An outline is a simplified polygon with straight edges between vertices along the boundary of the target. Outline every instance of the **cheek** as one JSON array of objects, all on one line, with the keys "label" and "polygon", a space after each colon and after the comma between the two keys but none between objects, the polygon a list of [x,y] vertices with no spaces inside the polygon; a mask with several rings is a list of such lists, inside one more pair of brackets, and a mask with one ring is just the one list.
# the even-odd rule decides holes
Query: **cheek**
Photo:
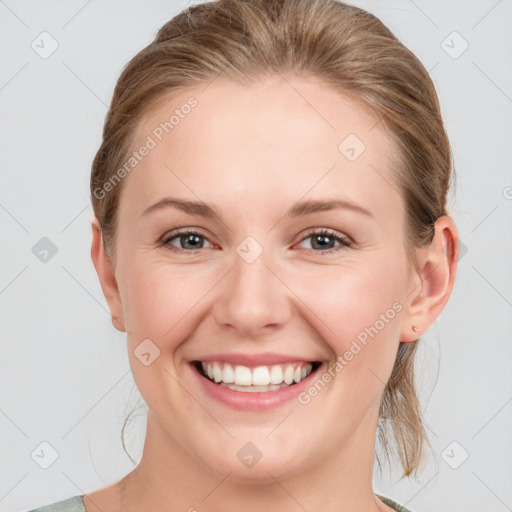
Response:
[{"label": "cheek", "polygon": [[[401,321],[406,286],[405,275],[397,273],[401,256],[396,254],[396,258],[382,259],[380,263],[373,262],[367,265],[347,265],[342,268],[318,269],[316,273],[311,273],[296,283],[298,294],[314,315],[310,315],[310,320],[334,353],[333,357],[343,356],[344,373],[358,373],[358,379],[371,376],[372,371],[385,381],[389,375],[393,366],[400,335]],[[384,262],[393,260],[393,264]],[[361,373],[362,367],[367,368]]]},{"label": "cheek", "polygon": [[194,265],[180,267],[158,262],[143,261],[126,268],[123,291],[123,301],[126,326],[133,346],[143,339],[148,338],[154,341],[162,351],[175,348],[187,335],[186,327],[196,312],[200,310],[202,301],[213,287],[218,279],[211,272]]},{"label": "cheek", "polygon": [[124,311],[127,329],[128,354],[133,377],[142,396],[150,408],[155,411],[173,411],[177,414],[175,407],[178,403],[181,413],[189,407],[194,413],[194,405],[179,383],[180,373],[178,352],[179,346],[188,338],[200,321],[198,314],[201,310],[201,300],[215,283],[214,275],[198,277],[197,272],[193,265],[183,269],[153,261],[145,261],[126,269],[123,290]]},{"label": "cheek", "polygon": [[[359,331],[379,320],[380,315],[393,308],[393,303],[402,301],[404,285],[396,272],[390,272],[383,264],[376,268],[371,266],[365,267],[332,269],[327,273],[319,269],[316,274],[310,273],[298,283],[305,301],[315,312],[334,336],[341,341],[357,335]],[[396,307],[394,311],[390,311],[390,316],[395,317]]]}]

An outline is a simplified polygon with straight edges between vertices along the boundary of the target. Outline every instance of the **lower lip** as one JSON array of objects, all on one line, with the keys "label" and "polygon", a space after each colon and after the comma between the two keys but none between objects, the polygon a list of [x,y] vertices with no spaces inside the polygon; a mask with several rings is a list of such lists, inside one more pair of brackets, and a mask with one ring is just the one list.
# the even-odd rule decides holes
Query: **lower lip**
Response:
[{"label": "lower lip", "polygon": [[255,412],[264,411],[276,408],[285,403],[297,398],[300,393],[308,388],[312,379],[317,375],[320,366],[300,382],[278,390],[265,392],[243,392],[234,390],[217,384],[202,376],[192,362],[190,366],[193,372],[208,395],[223,404],[233,409],[241,411],[250,411]]}]

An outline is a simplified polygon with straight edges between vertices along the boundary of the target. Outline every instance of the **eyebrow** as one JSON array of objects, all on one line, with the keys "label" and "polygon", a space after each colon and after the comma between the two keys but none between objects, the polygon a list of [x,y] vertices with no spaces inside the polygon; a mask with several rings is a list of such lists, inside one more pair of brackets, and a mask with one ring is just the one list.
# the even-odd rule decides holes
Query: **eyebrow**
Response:
[{"label": "eyebrow", "polygon": [[[284,217],[298,217],[303,216],[317,212],[334,210],[335,209],[345,209],[366,215],[370,217],[375,217],[369,210],[347,199],[332,198],[324,200],[308,200],[299,202],[295,204],[285,213]],[[193,201],[185,200],[173,197],[165,197],[147,208],[140,217],[145,216],[153,212],[169,208],[174,208],[193,215],[221,220],[221,216],[216,209],[216,208],[200,201]]]}]

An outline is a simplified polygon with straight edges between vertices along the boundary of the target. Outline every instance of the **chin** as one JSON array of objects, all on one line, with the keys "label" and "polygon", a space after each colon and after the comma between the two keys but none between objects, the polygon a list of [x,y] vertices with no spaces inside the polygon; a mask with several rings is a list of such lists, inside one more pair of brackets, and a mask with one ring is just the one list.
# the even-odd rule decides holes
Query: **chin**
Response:
[{"label": "chin", "polygon": [[281,481],[293,475],[299,467],[302,471],[306,470],[304,461],[297,460],[297,450],[288,453],[275,447],[264,447],[260,442],[261,450],[251,443],[242,443],[232,440],[231,445],[236,445],[232,449],[223,445],[224,450],[220,453],[212,453],[205,461],[204,452],[200,458],[202,464],[220,477],[238,483],[253,484],[274,484],[276,480]]}]

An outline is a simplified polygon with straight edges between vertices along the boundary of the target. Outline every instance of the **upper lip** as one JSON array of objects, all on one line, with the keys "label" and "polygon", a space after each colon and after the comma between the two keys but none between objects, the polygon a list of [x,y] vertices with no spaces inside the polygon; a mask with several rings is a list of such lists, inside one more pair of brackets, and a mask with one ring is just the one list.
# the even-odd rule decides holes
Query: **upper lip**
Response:
[{"label": "upper lip", "polygon": [[312,363],[318,361],[313,358],[307,358],[300,356],[287,354],[271,353],[252,354],[234,353],[220,353],[216,354],[211,354],[195,358],[194,361],[209,362],[218,362],[229,363],[234,365],[253,366],[261,366],[281,364],[291,362],[305,362]]}]

